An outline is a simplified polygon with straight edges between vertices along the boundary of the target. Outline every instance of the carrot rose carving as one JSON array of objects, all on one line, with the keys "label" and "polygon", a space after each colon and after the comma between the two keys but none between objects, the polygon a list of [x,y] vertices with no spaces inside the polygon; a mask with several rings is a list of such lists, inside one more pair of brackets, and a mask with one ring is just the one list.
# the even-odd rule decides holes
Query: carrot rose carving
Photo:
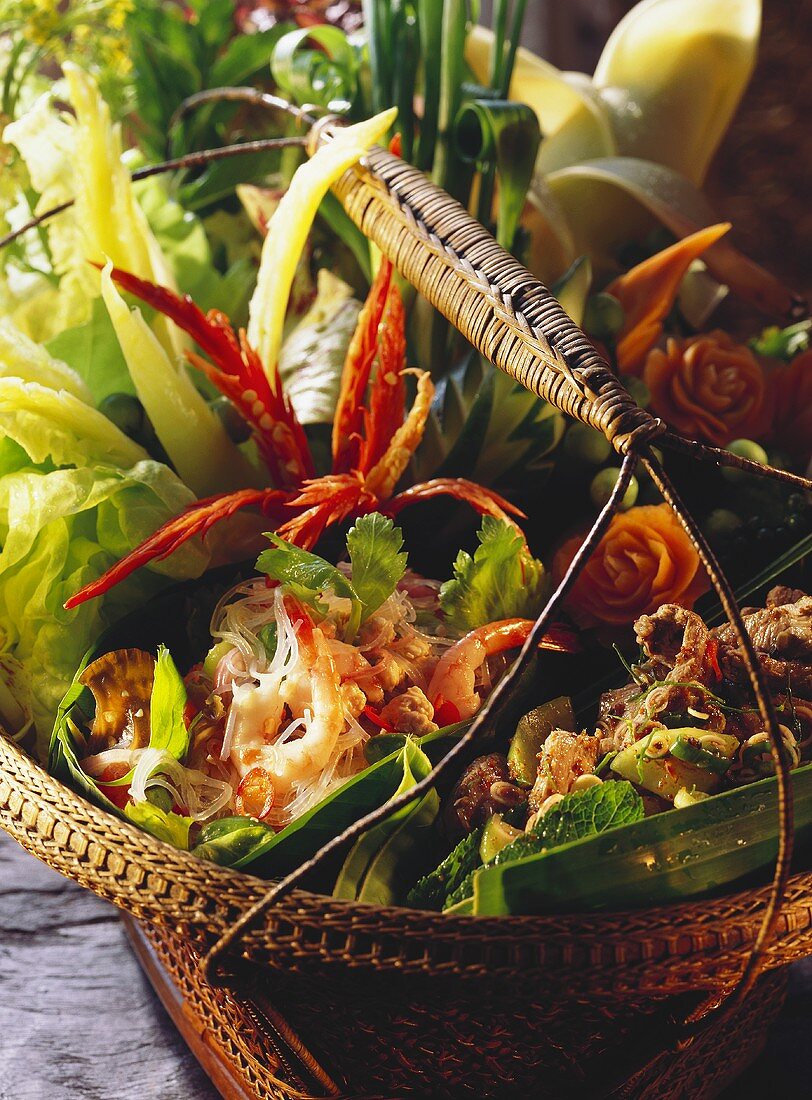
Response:
[{"label": "carrot rose carving", "polygon": [[[631,623],[642,614],[650,613],[664,603],[677,603],[689,608],[708,585],[697,554],[684,530],[666,504],[635,507],[614,517],[606,533],[571,591],[567,605],[574,617],[585,625],[623,626]],[[581,543],[581,537],[577,536],[564,543],[555,556],[553,570],[556,579],[561,579]]]},{"label": "carrot rose carving", "polygon": [[772,420],[772,389],[760,364],[750,349],[735,343],[725,332],[716,331],[684,340],[668,339],[666,350],[654,349],[648,353],[643,376],[651,395],[651,410],[689,438],[698,438],[723,447],[738,438],[761,439],[768,433]]}]

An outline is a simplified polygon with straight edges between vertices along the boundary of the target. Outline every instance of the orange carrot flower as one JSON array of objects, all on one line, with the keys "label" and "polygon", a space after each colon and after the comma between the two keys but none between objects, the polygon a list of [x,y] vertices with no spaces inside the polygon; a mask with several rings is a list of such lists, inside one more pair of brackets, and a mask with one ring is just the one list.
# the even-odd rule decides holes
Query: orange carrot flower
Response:
[{"label": "orange carrot flower", "polygon": [[[666,504],[634,507],[614,517],[606,533],[576,582],[567,600],[568,609],[578,621],[586,625],[626,626],[643,614],[652,612],[665,603],[676,603],[689,608],[708,585],[696,551],[679,522]],[[576,536],[563,544],[553,559],[553,573],[556,580],[560,580],[581,544],[582,536]]]},{"label": "orange carrot flower", "polygon": [[775,400],[772,439],[777,447],[789,453],[792,457],[805,466],[812,457],[812,350],[797,356],[789,365],[777,368],[771,376]]},{"label": "orange carrot flower", "polygon": [[730,229],[730,223],[722,223],[699,230],[646,260],[616,279],[606,288],[607,292],[618,299],[625,312],[624,324],[617,336],[617,365],[620,373],[639,375],[643,369],[646,353],[654,346],[662,332],[663,322],[673,305],[683,278],[692,263]]},{"label": "orange carrot flower", "polygon": [[652,411],[688,437],[695,437],[723,447],[738,438],[761,439],[769,433],[773,410],[772,389],[763,369],[750,349],[734,342],[728,334],[718,330],[684,340],[668,339],[666,350],[652,349],[646,360],[643,377],[650,392]]}]

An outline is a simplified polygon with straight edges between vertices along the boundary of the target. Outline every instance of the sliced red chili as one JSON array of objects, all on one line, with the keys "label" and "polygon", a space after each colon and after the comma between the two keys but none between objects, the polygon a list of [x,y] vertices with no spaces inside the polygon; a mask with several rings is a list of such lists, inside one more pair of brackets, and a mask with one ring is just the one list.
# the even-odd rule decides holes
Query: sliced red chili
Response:
[{"label": "sliced red chili", "polygon": [[719,643],[717,639],[712,638],[707,641],[705,655],[707,660],[718,682],[722,678],[722,673],[718,658],[719,652]]},{"label": "sliced red chili", "polygon": [[363,709],[362,713],[372,722],[386,732],[395,732],[395,727],[382,718],[380,714],[376,712],[372,706],[366,705]]},{"label": "sliced red chili", "polygon": [[445,700],[442,696],[438,696],[434,704],[434,721],[441,727],[453,724],[460,721],[460,712],[456,705],[449,701]]}]

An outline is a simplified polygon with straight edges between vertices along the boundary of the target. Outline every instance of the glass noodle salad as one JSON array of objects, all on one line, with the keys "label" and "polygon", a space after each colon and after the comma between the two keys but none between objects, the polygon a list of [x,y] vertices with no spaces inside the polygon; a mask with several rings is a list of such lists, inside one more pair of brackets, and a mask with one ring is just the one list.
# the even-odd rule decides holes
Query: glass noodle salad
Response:
[{"label": "glass noodle salad", "polygon": [[[194,845],[200,825],[234,814],[279,831],[292,824],[369,766],[369,743],[384,733],[421,738],[473,717],[508,664],[511,655],[526,639],[546,587],[542,564],[531,556],[519,528],[490,516],[484,518],[476,554],[459,553],[451,580],[443,584],[408,571],[401,530],[379,512],[359,517],[347,536],[347,560],[335,565],[274,535],[256,563],[261,575],[233,586],[218,602],[211,621],[212,645],[207,655],[182,679],[168,651],[119,650],[97,657],[80,672],[76,686],[90,690],[97,706],[84,728],[75,715],[57,735],[100,796],[137,823],[185,848]],[[544,638],[545,649],[573,649],[575,637],[558,627]]]}]

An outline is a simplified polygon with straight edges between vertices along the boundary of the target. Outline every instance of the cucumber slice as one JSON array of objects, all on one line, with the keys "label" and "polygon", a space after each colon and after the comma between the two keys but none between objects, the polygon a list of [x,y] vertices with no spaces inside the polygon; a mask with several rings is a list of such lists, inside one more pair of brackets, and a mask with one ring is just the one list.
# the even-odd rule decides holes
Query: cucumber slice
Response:
[{"label": "cucumber slice", "polygon": [[495,812],[488,820],[484,827],[479,850],[482,863],[488,863],[504,848],[519,836],[524,835],[522,830],[514,827],[504,820],[501,814]]},{"label": "cucumber slice", "polygon": [[511,776],[516,782],[532,786],[536,780],[538,769],[538,755],[547,737],[553,729],[575,730],[575,720],[571,701],[569,697],[562,696],[549,701],[525,715],[518,722],[514,736],[511,742],[507,758],[508,768]]}]

